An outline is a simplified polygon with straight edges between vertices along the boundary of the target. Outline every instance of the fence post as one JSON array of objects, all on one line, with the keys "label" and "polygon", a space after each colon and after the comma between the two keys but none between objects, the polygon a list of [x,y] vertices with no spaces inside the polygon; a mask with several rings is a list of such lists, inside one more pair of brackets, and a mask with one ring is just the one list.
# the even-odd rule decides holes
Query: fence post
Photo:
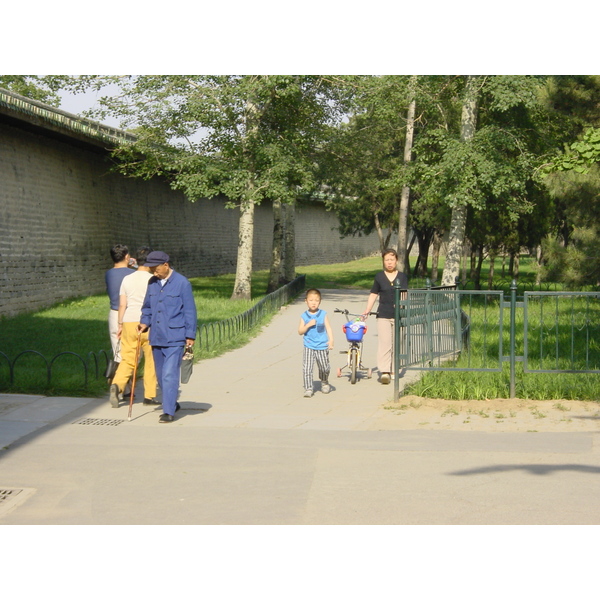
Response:
[{"label": "fence post", "polygon": [[399,350],[400,330],[400,291],[401,287],[397,279],[394,283],[394,305],[395,309],[394,320],[394,385],[394,402],[399,402],[399,356],[400,348]]},{"label": "fence post", "polygon": [[510,288],[511,295],[510,304],[510,342],[509,346],[510,352],[509,360],[510,368],[510,387],[509,394],[511,399],[516,397],[516,387],[515,383],[516,379],[515,335],[516,327],[516,302],[517,284],[515,279],[513,279]]},{"label": "fence post", "polygon": [[424,314],[425,322],[423,326],[428,351],[430,364],[433,365],[435,360],[435,345],[433,323],[433,313],[431,287],[429,280],[427,280],[426,291],[424,295]]}]

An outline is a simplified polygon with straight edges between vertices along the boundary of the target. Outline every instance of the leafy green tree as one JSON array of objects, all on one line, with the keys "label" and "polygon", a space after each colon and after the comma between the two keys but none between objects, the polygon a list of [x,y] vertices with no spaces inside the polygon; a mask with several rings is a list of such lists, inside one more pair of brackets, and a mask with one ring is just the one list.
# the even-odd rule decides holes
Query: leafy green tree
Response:
[{"label": "leafy green tree", "polygon": [[319,157],[319,177],[326,185],[328,206],[335,210],[340,221],[340,234],[345,235],[369,234],[376,229],[379,237],[381,251],[389,244],[392,233],[397,229],[398,219],[397,210],[401,186],[394,176],[402,157],[401,146],[404,141],[404,123],[398,109],[405,102],[407,77],[355,77],[351,82],[353,92],[348,121],[330,130],[330,136]]},{"label": "leafy green tree", "polygon": [[583,226],[575,228],[572,235],[573,242],[567,249],[555,238],[548,236],[543,243],[545,260],[542,269],[542,276],[544,280],[563,283],[566,287],[573,289],[580,289],[586,286],[600,286],[600,261],[598,255],[600,248],[598,241],[598,231],[596,227],[588,227]]},{"label": "leafy green tree", "polygon": [[[410,187],[407,181],[403,182],[399,205],[398,226],[398,253],[399,263],[403,265],[408,263],[408,231],[410,196]],[[408,104],[406,120],[406,128],[403,157],[404,166],[406,166],[412,161],[412,153],[415,125],[415,120],[417,89],[419,77],[412,75],[408,87],[408,95],[407,100]],[[427,265],[427,259],[425,261],[420,264]]]},{"label": "leafy green tree", "polygon": [[337,194],[331,204],[338,213],[344,234],[369,233],[377,229],[382,249],[389,244],[392,233],[398,230],[398,251],[403,263],[408,246],[408,230],[411,196],[409,172],[412,155],[413,137],[418,136],[427,124],[440,122],[440,103],[445,102],[446,77],[414,76],[399,76],[363,77],[355,81],[355,93],[348,123],[336,131],[327,149],[331,160],[325,178]]},{"label": "leafy green tree", "polygon": [[437,266],[442,238],[449,227],[451,216],[451,209],[444,201],[435,202],[432,198],[426,198],[413,191],[410,209],[410,216],[409,220],[410,226],[416,237],[419,251],[418,258],[413,271],[414,275],[423,278],[429,276],[427,269],[430,248],[433,243],[432,269],[431,278],[436,283],[438,279]]},{"label": "leafy green tree", "polygon": [[543,99],[547,109],[563,117],[562,124],[570,127],[569,136],[573,137],[581,133],[590,126],[600,127],[600,113],[598,109],[600,105],[600,75],[561,75],[547,77],[544,82]]},{"label": "leafy green tree", "polygon": [[[538,77],[479,76],[451,80],[454,89],[448,112],[447,126],[437,125],[426,130],[416,140],[412,187],[426,202],[445,203],[452,209],[450,236],[442,284],[451,285],[458,274],[465,241],[469,236],[467,216],[470,212],[485,211],[488,206],[500,210],[505,222],[512,223],[513,230],[518,231],[518,222],[533,210],[535,202],[542,200],[538,195],[533,199],[531,192],[536,167],[540,165],[549,146],[540,132],[544,120],[537,93],[542,81]],[[456,109],[460,98],[461,118],[457,120]]]},{"label": "leafy green tree", "polygon": [[169,179],[173,188],[182,190],[191,201],[223,195],[240,212],[238,252],[233,298],[250,298],[251,288],[254,207],[266,199],[286,203],[295,201],[299,189],[310,190],[316,187],[314,153],[325,126],[342,117],[343,83],[339,78],[315,76],[270,76],[266,75],[166,76],[86,77],[75,82],[82,88],[93,86],[100,88],[109,83],[117,84],[123,93],[100,100],[104,110],[121,117],[125,127],[134,127],[137,142],[117,149],[119,168],[125,173],[146,178],[161,174]]},{"label": "leafy green tree", "polygon": [[597,285],[600,260],[600,223],[600,118],[600,76],[555,76],[548,79],[544,92],[543,99],[548,109],[560,124],[561,140],[560,153],[545,164],[542,171],[556,207],[553,225],[544,241],[540,278],[561,281],[569,286]]},{"label": "leafy green tree", "polygon": [[572,170],[578,173],[585,174],[589,173],[592,166],[600,162],[600,128],[590,128],[585,131],[581,139],[571,144],[567,152],[560,156],[556,157],[548,171],[554,171],[559,172]]},{"label": "leafy green tree", "polygon": [[[331,186],[340,193],[332,203],[344,224],[344,233],[352,234],[379,229],[381,244],[385,243],[382,224],[391,227],[402,191],[410,187],[409,222],[418,239],[420,249],[417,271],[425,267],[430,240],[436,240],[437,246],[444,230],[451,230],[444,283],[452,283],[458,272],[465,240],[469,240],[481,258],[486,251],[493,257],[504,251],[517,260],[521,247],[535,248],[561,214],[573,214],[574,202],[563,206],[548,187],[540,184],[540,166],[570,138],[585,131],[600,97],[591,78],[558,79],[538,76],[417,77],[416,96],[414,158],[409,162],[402,157],[410,99],[410,78],[391,77],[366,78],[360,85],[350,122],[338,131],[333,148],[339,180]],[[472,273],[479,280],[481,269],[475,268]],[[449,209],[455,220],[450,228]],[[595,158],[587,152],[586,161]],[[584,138],[589,144],[596,138]],[[573,227],[562,227],[567,232]]]},{"label": "leafy green tree", "polygon": [[600,269],[600,166],[594,165],[585,173],[579,173],[574,170],[558,171],[547,176],[546,182],[552,194],[556,207],[552,224],[542,244],[542,258],[540,267],[540,279],[562,282],[571,287],[583,285],[597,285],[600,281],[596,274]]},{"label": "leafy green tree", "polygon": [[[469,277],[474,283],[476,289],[481,289],[481,270],[483,259],[488,257],[490,265],[490,276],[487,283],[490,290],[493,286],[494,264],[496,257],[503,253],[509,255],[515,264],[523,247],[534,249],[540,245],[549,228],[553,213],[552,204],[549,200],[548,193],[544,186],[536,181],[529,181],[527,188],[527,197],[531,206],[519,214],[506,211],[503,198],[488,198],[485,209],[481,211],[469,206],[467,229],[469,241],[472,249],[472,267]],[[513,269],[508,274],[512,277],[518,277],[518,261]]]},{"label": "leafy green tree", "polygon": [[[462,111],[460,133],[460,146],[455,145],[460,161],[455,172],[459,176],[453,178],[457,189],[453,190],[452,213],[450,228],[450,235],[442,279],[442,286],[452,285],[459,273],[460,263],[465,236],[468,203],[477,201],[476,179],[479,173],[474,169],[475,155],[469,152],[473,149],[470,143],[475,137],[477,114],[477,106],[479,82],[477,77],[469,76],[466,81]],[[465,150],[468,154],[464,154]]]},{"label": "leafy green tree", "polygon": [[0,75],[0,87],[34,100],[37,100],[56,107],[60,106],[60,98],[56,92],[64,85],[68,78],[59,76],[12,75]]}]

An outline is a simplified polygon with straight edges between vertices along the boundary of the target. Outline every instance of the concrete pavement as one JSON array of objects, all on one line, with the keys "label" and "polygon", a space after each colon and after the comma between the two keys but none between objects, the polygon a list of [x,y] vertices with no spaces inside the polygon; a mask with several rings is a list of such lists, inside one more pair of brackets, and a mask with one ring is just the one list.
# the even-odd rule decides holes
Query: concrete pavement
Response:
[{"label": "concrete pavement", "polygon": [[[367,293],[348,290],[325,291],[322,307],[328,311],[336,338],[336,348],[331,352],[333,392],[303,399],[301,364],[303,343],[296,330],[304,304],[301,298],[281,310],[256,338],[243,348],[195,365],[190,383],[181,386],[181,410],[172,424],[158,424],[160,409],[134,404],[132,421],[127,421],[128,405],[112,409],[107,399],[57,398],[0,395],[0,524],[600,524],[597,500],[600,490],[600,439],[598,431],[506,432],[406,429],[396,411],[388,409],[393,389],[364,376],[353,386],[346,377],[337,378],[334,371],[346,361],[339,352],[346,344],[341,328],[344,318],[332,310],[337,307],[359,313],[364,309]],[[374,367],[377,338],[373,320],[364,343],[364,366]]]}]

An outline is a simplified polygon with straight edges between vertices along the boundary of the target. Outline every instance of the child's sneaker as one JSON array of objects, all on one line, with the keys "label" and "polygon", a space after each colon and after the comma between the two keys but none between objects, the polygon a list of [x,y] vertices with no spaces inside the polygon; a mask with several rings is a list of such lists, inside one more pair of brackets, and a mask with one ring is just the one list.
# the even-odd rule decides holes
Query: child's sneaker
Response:
[{"label": "child's sneaker", "polygon": [[309,389],[306,389],[303,397],[308,398],[313,396],[313,391]]},{"label": "child's sneaker", "polygon": [[322,393],[327,394],[331,391],[331,389],[330,385],[326,382],[324,382],[323,384],[322,382],[321,389]]}]

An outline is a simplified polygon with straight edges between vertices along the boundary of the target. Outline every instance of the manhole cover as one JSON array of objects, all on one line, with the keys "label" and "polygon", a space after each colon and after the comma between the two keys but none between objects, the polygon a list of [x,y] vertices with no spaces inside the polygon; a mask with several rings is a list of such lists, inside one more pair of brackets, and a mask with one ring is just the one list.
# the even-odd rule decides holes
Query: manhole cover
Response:
[{"label": "manhole cover", "polygon": [[0,487],[0,516],[5,514],[20,504],[22,504],[27,498],[33,494],[35,490],[32,488],[16,488]]},{"label": "manhole cover", "polygon": [[85,418],[76,421],[72,424],[90,425],[115,426],[119,425],[124,422],[124,419],[112,419],[90,418]]}]

